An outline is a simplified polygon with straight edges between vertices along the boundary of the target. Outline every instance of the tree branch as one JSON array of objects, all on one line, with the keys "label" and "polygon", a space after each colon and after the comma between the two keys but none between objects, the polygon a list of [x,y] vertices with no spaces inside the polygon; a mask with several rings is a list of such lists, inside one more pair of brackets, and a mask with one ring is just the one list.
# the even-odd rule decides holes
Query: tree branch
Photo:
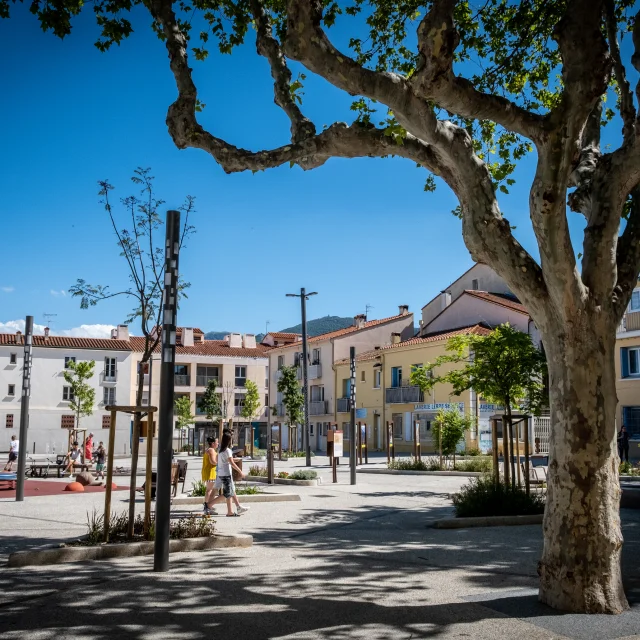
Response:
[{"label": "tree branch", "polygon": [[271,74],[274,80],[274,102],[284,110],[291,122],[291,142],[298,142],[316,133],[316,129],[312,122],[303,115],[291,93],[291,72],[287,65],[280,45],[273,35],[271,23],[260,0],[251,0],[251,10],[254,17],[257,32],[256,41],[258,53],[267,59],[271,68]]},{"label": "tree branch", "polygon": [[622,318],[638,280],[638,275],[640,271],[640,186],[636,186],[631,193],[631,209],[625,229],[618,241],[616,253],[617,277],[617,282],[614,292],[614,307],[617,313],[618,321]]},{"label": "tree branch", "polygon": [[493,121],[509,130],[533,140],[539,139],[543,133],[544,117],[526,110],[503,97],[478,91],[468,79],[454,75],[453,69],[454,53],[459,43],[459,35],[454,23],[453,15],[457,0],[435,0],[418,27],[418,47],[420,54],[420,63],[410,81],[421,96],[436,103],[440,107],[465,118]]}]

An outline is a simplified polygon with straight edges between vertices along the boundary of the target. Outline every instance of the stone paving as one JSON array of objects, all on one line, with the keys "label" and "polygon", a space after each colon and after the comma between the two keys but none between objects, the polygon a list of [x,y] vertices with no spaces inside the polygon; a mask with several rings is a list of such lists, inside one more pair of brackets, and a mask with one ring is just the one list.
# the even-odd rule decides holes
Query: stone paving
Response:
[{"label": "stone paving", "polygon": [[[503,638],[600,640],[640,638],[640,511],[623,511],[625,584],[633,609],[619,617],[562,615],[536,602],[536,565],[541,549],[541,526],[531,526],[452,530],[429,529],[429,522],[453,513],[447,496],[467,480],[453,477],[359,475],[356,487],[349,486],[348,468],[341,464],[338,484],[331,484],[329,468],[317,466],[324,483],[317,487],[265,486],[264,491],[300,493],[301,502],[257,503],[243,518],[216,518],[219,531],[254,534],[253,548],[171,555],[171,570],[164,574],[153,573],[151,557],[15,570],[5,568],[6,554],[13,550],[63,540],[84,533],[87,511],[102,506],[102,494],[38,497],[19,503],[0,499],[0,635],[9,640],[27,638],[237,639],[288,638],[472,638]],[[128,494],[114,494],[114,509],[126,510]],[[277,471],[305,465],[303,458],[276,464]],[[189,459],[189,478],[199,477],[199,460]],[[325,458],[313,458],[314,466],[326,463]]]}]

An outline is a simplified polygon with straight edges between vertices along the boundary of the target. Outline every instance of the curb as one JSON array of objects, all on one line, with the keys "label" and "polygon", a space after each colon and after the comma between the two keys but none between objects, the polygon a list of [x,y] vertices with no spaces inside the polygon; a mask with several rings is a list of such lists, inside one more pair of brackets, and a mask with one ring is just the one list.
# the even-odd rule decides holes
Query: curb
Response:
[{"label": "curb", "polygon": [[[238,495],[238,500],[242,503],[257,502],[255,503],[274,502],[278,502],[301,501],[301,497],[297,494],[282,493],[284,494],[262,494]],[[172,504],[175,506],[196,504],[202,506],[204,499],[201,495],[196,497],[174,498]]]},{"label": "curb", "polygon": [[532,515],[504,516],[456,518],[437,520],[430,525],[434,528],[441,529],[450,529],[499,526],[506,526],[527,525],[542,524],[543,520],[543,514],[536,514]]},{"label": "curb", "polygon": [[[274,478],[274,483],[277,484],[287,485],[304,486],[318,486],[321,482],[321,478],[318,478],[310,480],[297,480],[278,478]],[[252,482],[267,483],[268,481],[266,477],[258,476],[247,476],[247,480]]]},{"label": "curb", "polygon": [[445,476],[479,477],[484,474],[481,472],[445,471],[421,471],[407,470],[385,469],[357,469],[358,473],[378,474],[401,475],[420,475]]},{"label": "curb", "polygon": [[[14,552],[9,556],[8,567],[40,566],[65,563],[82,562],[94,560],[152,555],[154,551],[154,541],[129,543],[107,544],[88,547],[58,547],[39,550],[27,550]],[[235,547],[250,547],[253,543],[253,536],[245,534],[214,534],[213,536],[198,538],[175,539],[171,540],[169,549],[171,553]]]}]

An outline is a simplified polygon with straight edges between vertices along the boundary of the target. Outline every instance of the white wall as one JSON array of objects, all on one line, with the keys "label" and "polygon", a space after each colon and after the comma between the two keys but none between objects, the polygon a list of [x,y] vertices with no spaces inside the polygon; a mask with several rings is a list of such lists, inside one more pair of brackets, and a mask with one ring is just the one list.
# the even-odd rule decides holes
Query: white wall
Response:
[{"label": "white wall", "polygon": [[[81,419],[80,427],[94,432],[95,441],[104,440],[107,446],[108,429],[102,429],[102,415],[108,415],[104,409],[101,376],[105,356],[116,357],[117,364],[116,403],[127,405],[129,401],[131,384],[130,352],[63,348],[54,348],[35,346],[32,351],[33,360],[28,433],[26,445],[29,454],[35,449],[36,453],[54,453],[67,452],[68,430],[61,428],[61,415],[72,415],[68,402],[63,401],[63,388],[66,384],[63,377],[65,356],[75,356],[78,361],[96,360],[94,375],[90,382],[96,390],[96,399],[93,415]],[[22,346],[4,346],[0,347],[0,431],[4,435],[0,441],[0,450],[7,450],[11,435],[19,435],[23,359],[24,351]],[[118,413],[116,431],[115,454],[120,455],[130,454],[130,416]],[[5,428],[7,414],[13,414],[13,429]],[[15,396],[11,397],[7,393],[9,384],[15,384]],[[17,365],[9,365],[11,353],[17,353]]]}]

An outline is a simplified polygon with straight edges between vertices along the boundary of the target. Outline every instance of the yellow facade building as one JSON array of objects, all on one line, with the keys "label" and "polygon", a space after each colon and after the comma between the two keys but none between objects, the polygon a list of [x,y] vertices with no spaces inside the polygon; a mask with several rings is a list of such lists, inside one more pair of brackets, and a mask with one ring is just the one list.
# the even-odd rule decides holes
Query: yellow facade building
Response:
[{"label": "yellow facade building", "polygon": [[[394,343],[356,355],[356,393],[357,421],[367,424],[367,444],[370,451],[384,451],[386,447],[386,422],[392,423],[394,447],[397,453],[412,452],[414,422],[419,422],[421,453],[435,453],[437,446],[431,437],[431,426],[440,408],[457,407],[465,413],[478,417],[479,407],[473,390],[454,397],[451,385],[438,383],[432,391],[424,395],[419,388],[410,385],[410,374],[415,368],[433,362],[439,357],[446,354],[447,341],[453,336],[465,334],[486,334],[490,331],[481,324]],[[344,432],[346,450],[349,442],[349,421],[350,367],[348,358],[335,362],[334,369],[337,397],[335,421]],[[467,434],[467,447],[478,447],[478,434],[476,429]],[[439,367],[438,374],[443,374],[457,365],[450,364]]]}]

